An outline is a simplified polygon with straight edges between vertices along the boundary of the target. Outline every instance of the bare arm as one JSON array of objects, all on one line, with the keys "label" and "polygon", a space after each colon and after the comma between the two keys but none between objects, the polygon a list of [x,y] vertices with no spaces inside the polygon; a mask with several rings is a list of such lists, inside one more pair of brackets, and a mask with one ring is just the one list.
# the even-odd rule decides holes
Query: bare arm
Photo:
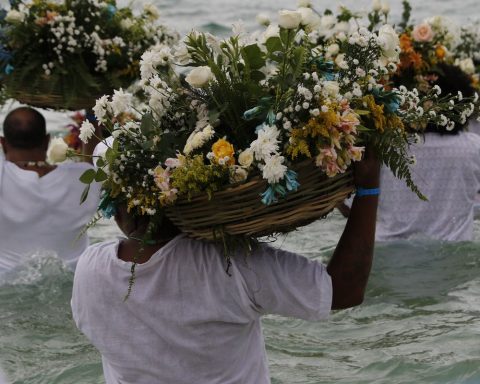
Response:
[{"label": "bare arm", "polygon": [[[94,159],[92,157],[93,152],[96,146],[100,141],[100,139],[98,139],[102,137],[102,130],[98,123],[93,121],[91,121],[92,123],[95,127],[95,135],[91,137],[87,144],[82,143],[82,154],[81,159],[82,157],[83,161],[88,162],[92,164],[94,163]],[[88,114],[94,115],[92,111],[86,111],[90,113]]]},{"label": "bare arm", "polygon": [[[327,269],[332,279],[333,291],[332,309],[340,309],[352,307],[362,303],[372,264],[375,238],[376,217],[378,202],[378,196],[366,196],[362,197],[355,197],[345,229],[329,263]],[[355,166],[355,182],[357,187],[370,188],[377,188],[379,184],[379,172],[380,166],[378,160],[367,151],[366,158]]]}]

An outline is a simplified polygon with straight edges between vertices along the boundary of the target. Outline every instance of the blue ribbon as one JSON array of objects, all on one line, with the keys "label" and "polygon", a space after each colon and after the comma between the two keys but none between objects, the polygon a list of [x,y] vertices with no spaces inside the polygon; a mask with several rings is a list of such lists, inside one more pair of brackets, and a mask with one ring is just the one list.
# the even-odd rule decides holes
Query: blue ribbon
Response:
[{"label": "blue ribbon", "polygon": [[265,119],[268,125],[273,125],[276,120],[276,116],[273,110],[273,97],[269,96],[267,97],[262,97],[259,101],[258,105],[244,112],[243,118],[248,121],[255,119]]},{"label": "blue ribbon", "polygon": [[5,67],[5,74],[9,75],[14,72],[14,67],[12,65],[8,64]]},{"label": "blue ribbon", "polygon": [[291,170],[287,170],[284,179],[280,183],[270,184],[266,191],[261,194],[262,199],[262,203],[266,205],[270,205],[274,203],[277,203],[279,199],[284,198],[289,192],[293,192],[297,191],[300,185],[297,180],[297,173]]},{"label": "blue ribbon", "polygon": [[400,98],[397,93],[392,91],[390,92],[386,92],[378,88],[374,88],[372,92],[375,99],[376,103],[384,105],[385,111],[388,113],[392,114],[396,113],[400,106]]},{"label": "blue ribbon", "polygon": [[103,191],[103,195],[99,206],[99,210],[104,218],[109,219],[114,216],[117,212],[116,206],[113,200],[110,196],[106,191]]},{"label": "blue ribbon", "polygon": [[323,57],[319,56],[314,58],[310,61],[310,65],[312,65],[316,67],[317,71],[317,73],[321,74],[327,81],[334,81],[336,78],[336,74],[334,70],[334,63],[331,61],[325,61]]},{"label": "blue ribbon", "polygon": [[117,9],[114,5],[110,4],[106,8],[108,12],[111,17],[113,17],[117,11]]}]

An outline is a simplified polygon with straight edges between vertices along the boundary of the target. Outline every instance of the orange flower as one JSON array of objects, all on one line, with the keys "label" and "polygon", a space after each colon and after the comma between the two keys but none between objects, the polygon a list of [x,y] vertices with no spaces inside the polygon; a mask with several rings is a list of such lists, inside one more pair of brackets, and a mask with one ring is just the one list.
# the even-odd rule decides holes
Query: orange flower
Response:
[{"label": "orange flower", "polygon": [[[234,149],[233,145],[224,139],[220,139],[212,145],[212,151],[217,162],[222,159],[227,165],[234,165],[235,163],[234,153]],[[226,156],[229,159],[225,161]]]},{"label": "orange flower", "polygon": [[410,37],[405,33],[403,33],[400,37],[400,47],[402,51],[407,52],[413,50],[412,41]]}]

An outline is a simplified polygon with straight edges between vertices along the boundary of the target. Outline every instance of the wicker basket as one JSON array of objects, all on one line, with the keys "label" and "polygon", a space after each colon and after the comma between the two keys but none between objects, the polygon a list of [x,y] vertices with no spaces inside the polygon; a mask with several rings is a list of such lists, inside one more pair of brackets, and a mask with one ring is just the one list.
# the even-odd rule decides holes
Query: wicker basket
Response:
[{"label": "wicker basket", "polygon": [[47,77],[42,76],[33,84],[25,84],[17,79],[13,78],[8,87],[8,92],[9,96],[17,100],[21,103],[35,107],[58,110],[71,110],[73,111],[92,108],[95,104],[95,101],[104,94],[109,94],[111,90],[92,89],[91,94],[87,95],[73,95],[72,97],[66,98],[65,94],[62,90],[61,85],[57,87],[52,87]]},{"label": "wicker basket", "polygon": [[325,177],[312,162],[308,161],[302,164],[296,169],[300,186],[297,192],[288,194],[286,198],[269,206],[262,204],[260,194],[267,189],[266,181],[258,176],[248,182],[230,187],[215,193],[211,200],[204,194],[196,196],[190,199],[179,199],[174,206],[166,208],[166,213],[172,222],[191,237],[208,240],[214,240],[220,232],[232,236],[242,236],[257,237],[266,236],[277,233],[286,233],[324,217],[333,210],[336,205],[348,197],[354,190],[352,173],[348,172],[332,178]]}]

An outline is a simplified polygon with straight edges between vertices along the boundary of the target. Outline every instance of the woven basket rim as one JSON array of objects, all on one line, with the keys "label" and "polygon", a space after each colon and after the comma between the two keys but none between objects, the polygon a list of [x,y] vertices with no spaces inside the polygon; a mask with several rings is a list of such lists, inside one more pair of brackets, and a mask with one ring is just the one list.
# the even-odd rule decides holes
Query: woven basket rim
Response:
[{"label": "woven basket rim", "polygon": [[328,215],[337,204],[349,196],[354,191],[353,180],[353,172],[349,169],[345,173],[330,177],[320,173],[320,169],[314,165],[312,159],[296,164],[295,170],[299,171],[300,188],[295,192],[290,192],[286,197],[271,205],[264,205],[261,201],[260,194],[265,190],[267,183],[259,174],[246,182],[232,184],[212,194],[211,199],[206,192],[196,194],[189,199],[185,197],[165,209],[167,216],[184,232],[192,237],[211,241],[215,239],[217,231],[232,236],[260,237],[280,233],[289,232]]}]

